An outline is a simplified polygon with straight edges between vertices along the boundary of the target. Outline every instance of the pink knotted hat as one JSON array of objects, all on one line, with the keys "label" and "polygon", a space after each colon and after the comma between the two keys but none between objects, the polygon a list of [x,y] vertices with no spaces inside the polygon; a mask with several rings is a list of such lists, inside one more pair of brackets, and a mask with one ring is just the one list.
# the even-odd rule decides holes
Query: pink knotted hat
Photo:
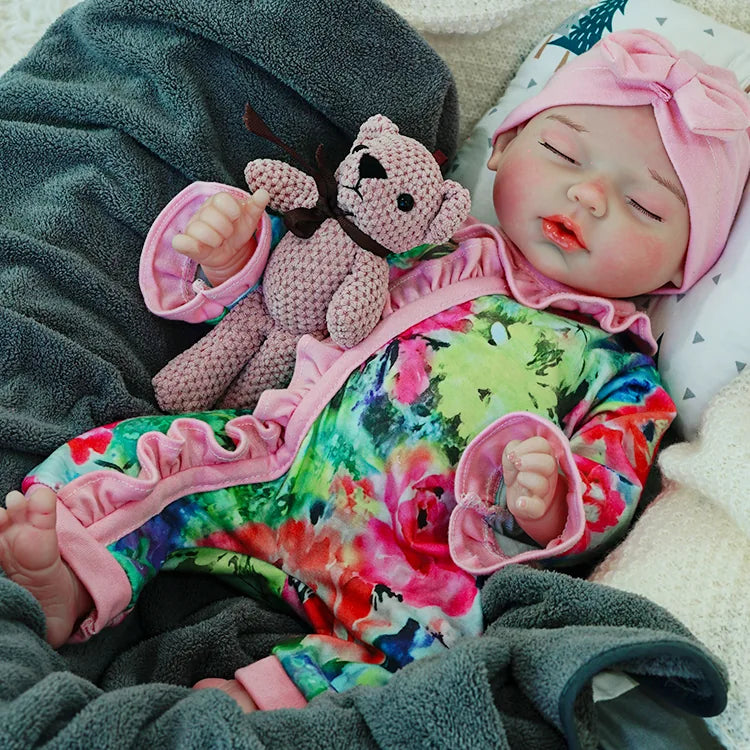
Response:
[{"label": "pink knotted hat", "polygon": [[700,57],[688,51],[678,52],[668,40],[646,29],[610,33],[582,56],[572,60],[554,74],[540,93],[515,108],[505,119],[493,136],[493,143],[500,134],[524,123],[542,111],[557,106],[585,104],[619,106],[652,105],[663,143],[687,197],[690,220],[690,233],[681,288],[666,286],[654,291],[661,294],[684,292],[708,271],[723,251],[750,169],[750,102],[731,71],[706,64]]}]

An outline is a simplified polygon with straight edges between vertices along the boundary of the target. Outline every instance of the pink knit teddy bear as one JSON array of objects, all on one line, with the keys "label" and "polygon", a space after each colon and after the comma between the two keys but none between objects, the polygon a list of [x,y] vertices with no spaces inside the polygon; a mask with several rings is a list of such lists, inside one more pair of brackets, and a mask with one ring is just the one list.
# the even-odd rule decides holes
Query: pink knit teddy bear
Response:
[{"label": "pink knit teddy bear", "polygon": [[166,365],[153,380],[157,399],[164,411],[179,412],[219,407],[252,408],[264,389],[284,387],[292,376],[297,342],[304,333],[320,338],[328,335],[341,347],[350,348],[365,338],[380,320],[388,294],[389,267],[384,255],[404,252],[420,244],[445,242],[470,213],[470,193],[456,182],[444,180],[434,157],[421,143],[399,134],[398,127],[383,115],[374,115],[362,125],[353,146],[327,183],[280,161],[265,159],[250,161],[244,172],[251,193],[263,187],[270,195],[269,208],[282,213],[290,229],[271,254],[264,271],[262,286],[238,303],[208,335]]}]

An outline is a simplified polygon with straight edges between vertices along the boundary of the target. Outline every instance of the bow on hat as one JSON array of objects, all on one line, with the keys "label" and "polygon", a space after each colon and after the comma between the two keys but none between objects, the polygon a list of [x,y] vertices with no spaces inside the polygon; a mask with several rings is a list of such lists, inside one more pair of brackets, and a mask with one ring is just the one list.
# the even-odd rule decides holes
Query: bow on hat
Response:
[{"label": "bow on hat", "polygon": [[694,134],[715,137],[728,142],[750,129],[750,102],[738,86],[734,74],[725,69],[705,64],[698,56],[687,51],[679,52],[665,39],[645,30],[636,32],[624,32],[606,37],[600,42],[604,59],[618,78],[635,88],[648,88],[666,102],[673,99],[687,128]]}]

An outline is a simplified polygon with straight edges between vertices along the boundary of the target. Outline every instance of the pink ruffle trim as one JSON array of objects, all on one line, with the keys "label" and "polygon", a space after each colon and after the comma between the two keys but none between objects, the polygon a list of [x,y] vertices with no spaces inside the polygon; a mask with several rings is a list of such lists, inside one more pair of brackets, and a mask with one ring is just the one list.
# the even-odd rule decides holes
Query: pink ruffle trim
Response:
[{"label": "pink ruffle trim", "polygon": [[454,239],[465,244],[473,240],[492,238],[498,250],[498,255],[513,298],[524,305],[536,309],[554,309],[566,312],[577,312],[592,318],[608,333],[620,333],[629,330],[641,344],[646,353],[653,356],[658,348],[652,333],[650,320],[646,314],[639,311],[631,301],[622,299],[612,299],[585,294],[545,277],[533,268],[518,251],[506,242],[495,228],[482,224],[471,224],[461,229]]}]

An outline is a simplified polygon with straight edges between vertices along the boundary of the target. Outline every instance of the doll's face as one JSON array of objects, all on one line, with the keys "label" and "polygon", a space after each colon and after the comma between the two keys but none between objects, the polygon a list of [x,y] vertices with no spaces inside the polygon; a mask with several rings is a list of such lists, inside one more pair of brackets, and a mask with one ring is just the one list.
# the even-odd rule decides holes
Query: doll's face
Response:
[{"label": "doll's face", "polygon": [[487,166],[496,172],[493,191],[494,205],[502,232],[540,272],[553,279],[583,291],[608,297],[628,297],[653,291],[671,281],[679,287],[689,234],[689,215],[683,189],[663,146],[651,106],[623,107],[576,105],[556,107],[543,111],[515,131],[499,137]]}]

